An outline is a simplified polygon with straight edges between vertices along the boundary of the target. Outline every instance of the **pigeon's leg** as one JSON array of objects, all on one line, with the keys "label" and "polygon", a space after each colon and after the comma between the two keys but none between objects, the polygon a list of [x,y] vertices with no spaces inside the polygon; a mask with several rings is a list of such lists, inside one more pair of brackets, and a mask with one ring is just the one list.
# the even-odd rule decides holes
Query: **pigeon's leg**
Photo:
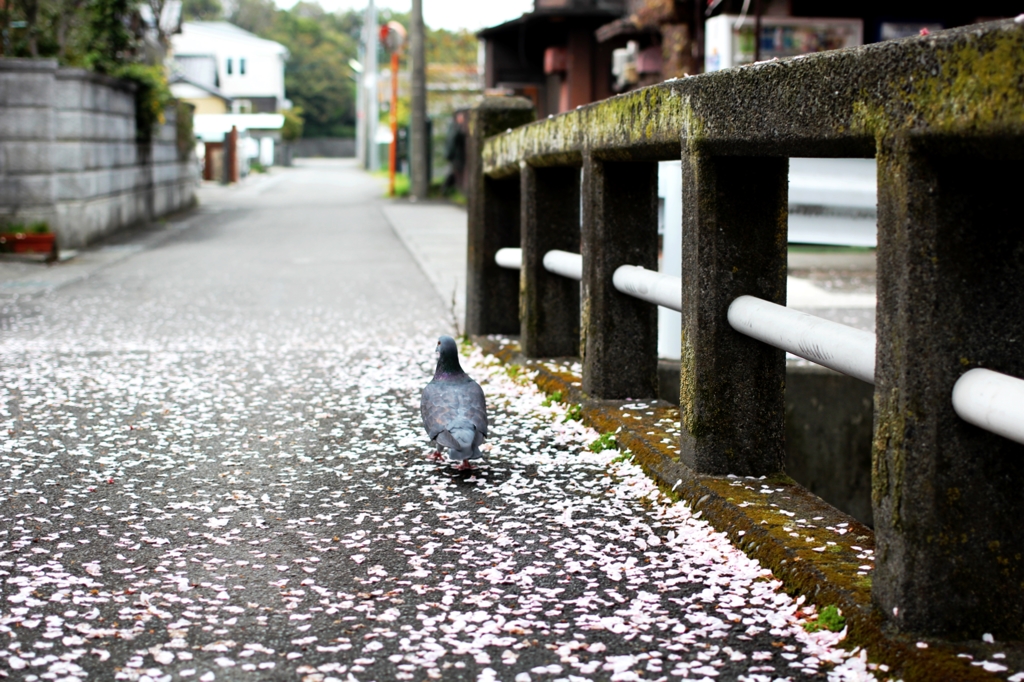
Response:
[{"label": "pigeon's leg", "polygon": [[437,449],[428,456],[430,460],[435,461],[444,461],[445,458],[442,452]]},{"label": "pigeon's leg", "polygon": [[469,460],[463,460],[453,468],[457,471],[467,471],[476,469],[476,467],[471,464]]}]

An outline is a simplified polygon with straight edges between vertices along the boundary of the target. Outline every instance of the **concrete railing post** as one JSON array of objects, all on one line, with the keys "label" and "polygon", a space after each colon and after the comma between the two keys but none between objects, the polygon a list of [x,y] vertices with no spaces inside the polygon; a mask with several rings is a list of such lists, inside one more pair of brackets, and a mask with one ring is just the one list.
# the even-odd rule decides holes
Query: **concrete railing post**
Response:
[{"label": "concrete railing post", "polygon": [[543,266],[543,255],[554,249],[578,253],[580,249],[580,169],[575,167],[535,168],[525,163],[521,165],[522,237],[522,268],[520,272],[520,342],[523,353],[528,357],[574,356],[580,354],[580,286],[578,282],[549,272]]},{"label": "concrete railing post", "polygon": [[469,112],[469,134],[467,138],[466,160],[468,212],[466,333],[474,335],[493,334],[517,334],[519,330],[519,274],[513,270],[503,269],[494,262],[494,256],[499,248],[520,246],[520,193],[519,178],[515,176],[497,179],[484,176],[481,156],[484,140],[492,135],[531,122],[535,117],[531,101],[521,98],[487,97]]},{"label": "concrete railing post", "polygon": [[602,399],[657,398],[657,307],[646,302],[619,292],[613,285],[613,272],[624,263],[657,271],[658,242],[657,227],[657,162],[605,162],[587,153],[584,157],[582,243],[583,263],[581,333],[580,342],[583,355],[583,390],[592,397]]},{"label": "concrete railing post", "polygon": [[684,218],[682,250],[682,336],[680,402],[682,426],[681,460],[701,474],[769,475],[784,470],[784,426],[785,352],[734,331],[727,321],[728,306],[740,295],[751,295],[781,305],[786,305],[788,158],[715,157],[698,150],[684,150],[683,166]]},{"label": "concrete railing post", "polygon": [[879,219],[876,375],[873,463],[873,507],[877,545],[873,599],[903,630],[958,639],[992,633],[998,639],[1021,639],[1024,628],[1024,447],[957,418],[950,397],[957,378],[977,366],[1024,378],[1024,232],[1015,200],[1023,150],[1020,142],[903,136],[883,141],[878,156]]}]

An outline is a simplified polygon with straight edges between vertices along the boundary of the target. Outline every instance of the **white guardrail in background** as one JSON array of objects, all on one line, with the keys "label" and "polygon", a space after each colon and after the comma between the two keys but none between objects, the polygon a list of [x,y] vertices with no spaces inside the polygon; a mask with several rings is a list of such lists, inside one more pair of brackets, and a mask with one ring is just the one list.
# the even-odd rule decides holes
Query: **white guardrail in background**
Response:
[{"label": "white guardrail in background", "polygon": [[[736,331],[803,358],[874,385],[875,334],[804,313],[751,296],[739,296],[728,308],[728,322]],[[958,416],[969,423],[1024,445],[1024,380],[989,370],[977,368],[968,371],[957,380],[952,393],[953,407]],[[614,287],[622,293],[681,312],[681,279],[627,264],[616,269],[613,278]],[[576,280],[582,280],[582,255],[553,249],[544,255],[543,264],[547,271]],[[497,251],[495,261],[501,267],[521,270],[522,256],[520,248],[504,248]]]}]

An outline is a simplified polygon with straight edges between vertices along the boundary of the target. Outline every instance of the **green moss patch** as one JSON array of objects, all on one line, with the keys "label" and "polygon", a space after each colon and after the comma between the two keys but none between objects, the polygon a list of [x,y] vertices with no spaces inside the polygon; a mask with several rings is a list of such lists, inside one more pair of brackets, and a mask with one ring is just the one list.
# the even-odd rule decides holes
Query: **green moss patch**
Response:
[{"label": "green moss patch", "polygon": [[804,629],[809,632],[815,632],[823,630],[827,630],[833,632],[840,632],[846,626],[846,622],[839,609],[834,605],[829,605],[823,608],[816,619],[808,622],[804,625]]}]

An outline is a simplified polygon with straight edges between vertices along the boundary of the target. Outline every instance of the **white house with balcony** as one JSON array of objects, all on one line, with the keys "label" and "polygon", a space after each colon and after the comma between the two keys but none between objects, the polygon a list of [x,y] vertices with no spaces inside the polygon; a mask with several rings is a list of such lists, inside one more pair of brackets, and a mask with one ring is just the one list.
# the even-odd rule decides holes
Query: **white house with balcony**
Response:
[{"label": "white house with balcony", "polygon": [[[228,22],[183,22],[179,33],[172,36],[169,82],[173,96],[195,105],[194,132],[204,144],[198,150],[205,162],[221,154],[226,135],[234,128],[238,131],[239,152],[236,156],[242,176],[246,173],[250,159],[259,159],[264,166],[277,162],[275,151],[284,119],[280,112],[292,105],[285,97],[284,74],[288,51],[281,43],[263,39]],[[219,171],[210,175],[220,176]]]},{"label": "white house with balcony", "polygon": [[276,113],[291,106],[285,98],[284,71],[288,53],[286,48],[279,43],[261,38],[228,22],[182,22],[180,33],[172,35],[172,92],[178,97],[196,105],[198,113]]}]

